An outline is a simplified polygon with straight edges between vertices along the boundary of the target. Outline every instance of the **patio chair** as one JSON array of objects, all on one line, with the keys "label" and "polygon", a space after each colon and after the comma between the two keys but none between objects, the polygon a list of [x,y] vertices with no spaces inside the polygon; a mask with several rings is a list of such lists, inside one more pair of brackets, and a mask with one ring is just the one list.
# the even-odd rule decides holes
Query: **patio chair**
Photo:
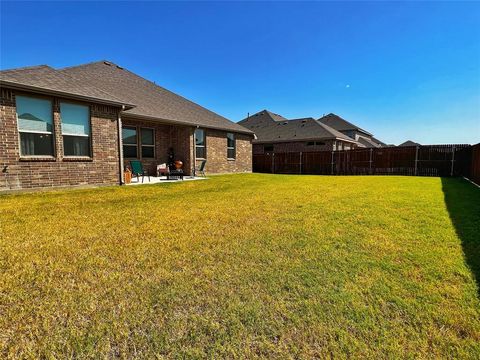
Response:
[{"label": "patio chair", "polygon": [[164,164],[157,165],[157,177],[160,177],[162,175],[168,175],[169,171],[169,168],[167,164],[166,163],[162,163]]},{"label": "patio chair", "polygon": [[205,170],[205,168],[207,160],[202,160],[199,167],[195,172],[195,176],[198,173],[204,177],[206,177]]},{"label": "patio chair", "polygon": [[148,172],[143,167],[143,163],[142,165],[141,161],[135,160],[133,160],[129,162],[131,166],[132,176],[133,176],[137,178],[137,182],[139,182],[139,176],[142,176],[142,184],[144,181],[144,176],[146,175],[148,176],[148,180],[150,183],[150,176]]}]

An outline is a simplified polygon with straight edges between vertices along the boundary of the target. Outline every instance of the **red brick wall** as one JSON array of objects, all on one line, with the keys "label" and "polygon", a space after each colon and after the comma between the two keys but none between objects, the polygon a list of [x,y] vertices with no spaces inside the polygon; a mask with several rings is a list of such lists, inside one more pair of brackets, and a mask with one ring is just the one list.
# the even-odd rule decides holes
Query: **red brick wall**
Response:
[{"label": "red brick wall", "polygon": [[[61,134],[61,125],[59,109],[59,101],[64,99],[50,97],[53,104],[54,138],[54,157],[38,159],[24,157],[20,157],[20,147],[17,126],[15,98],[16,91],[2,88],[0,96],[0,190],[77,185],[119,184],[119,176],[117,121],[119,108],[85,103],[90,106],[91,120],[91,135],[92,157],[79,159],[63,158],[63,142]],[[36,95],[21,93],[27,95],[35,96]]]},{"label": "red brick wall", "polygon": [[[225,131],[209,129],[205,129],[206,135],[206,152],[207,156],[206,171],[208,173],[229,173],[252,172],[252,145],[251,143],[253,136],[237,133],[235,134],[236,142],[236,157],[233,161],[227,158],[227,132]],[[198,167],[201,161],[197,158],[196,162]]]}]

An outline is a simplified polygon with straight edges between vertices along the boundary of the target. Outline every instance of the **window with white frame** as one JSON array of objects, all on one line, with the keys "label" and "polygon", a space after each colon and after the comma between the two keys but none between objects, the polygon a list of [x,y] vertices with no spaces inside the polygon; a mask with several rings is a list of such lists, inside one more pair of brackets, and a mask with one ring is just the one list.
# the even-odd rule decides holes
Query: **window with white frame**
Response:
[{"label": "window with white frame", "polygon": [[88,106],[64,102],[60,102],[60,115],[61,119],[64,154],[66,156],[84,156],[89,157],[91,152],[90,139],[90,111]]},{"label": "window with white frame", "polygon": [[141,154],[142,158],[154,158],[155,156],[154,134],[154,129],[148,128],[142,128],[140,129],[141,139]]},{"label": "window with white frame", "polygon": [[202,159],[206,159],[206,147],[205,130],[203,129],[196,129],[195,132],[196,158]]},{"label": "window with white frame", "polygon": [[227,158],[230,159],[235,159],[236,157],[236,143],[235,134],[233,133],[227,133]]},{"label": "window with white frame", "polygon": [[24,96],[16,96],[16,106],[20,144],[20,152],[22,156],[54,156],[53,139],[53,123],[52,102],[46,99]]},{"label": "window with white frame", "polygon": [[137,139],[137,129],[134,127],[122,127],[122,132],[123,152],[123,156],[126,158],[137,158],[138,155],[137,150],[138,152]]}]

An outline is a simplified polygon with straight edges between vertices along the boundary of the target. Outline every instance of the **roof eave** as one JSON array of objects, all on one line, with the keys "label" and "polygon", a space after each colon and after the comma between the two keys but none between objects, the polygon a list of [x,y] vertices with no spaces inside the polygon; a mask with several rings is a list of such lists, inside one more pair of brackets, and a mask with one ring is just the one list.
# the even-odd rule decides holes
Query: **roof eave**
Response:
[{"label": "roof eave", "polygon": [[122,102],[113,101],[104,99],[100,99],[95,97],[90,97],[82,95],[45,88],[18,83],[2,80],[0,80],[0,87],[4,87],[19,90],[29,91],[47,95],[61,96],[67,98],[85,101],[97,103],[105,105],[109,105],[119,107],[125,107],[125,110],[132,109],[136,106],[135,105]]},{"label": "roof eave", "polygon": [[153,116],[147,115],[142,115],[123,112],[121,116],[131,119],[137,119],[148,120],[157,122],[165,124],[173,124],[186,126],[190,126],[209,129],[228,131],[236,133],[240,133],[249,135],[253,137],[255,136],[254,132],[246,128],[244,130],[224,128],[225,127],[220,127],[201,125],[196,123],[169,119],[165,119]]},{"label": "roof eave", "polygon": [[357,128],[356,130],[366,135],[373,137],[373,134],[370,133],[360,128]]},{"label": "roof eave", "polygon": [[356,144],[358,142],[352,139],[348,139],[337,137],[334,139],[342,141]]}]

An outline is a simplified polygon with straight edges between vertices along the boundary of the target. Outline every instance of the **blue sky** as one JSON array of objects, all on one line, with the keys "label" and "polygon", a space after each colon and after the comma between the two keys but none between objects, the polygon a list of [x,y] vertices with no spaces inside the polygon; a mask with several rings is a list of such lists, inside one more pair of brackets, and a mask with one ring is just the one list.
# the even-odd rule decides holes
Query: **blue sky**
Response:
[{"label": "blue sky", "polygon": [[317,116],[333,112],[367,129],[383,141],[396,144],[411,139],[425,144],[444,143],[480,143],[480,3],[318,2],[291,3],[279,2],[168,3],[148,2],[55,2],[49,3],[1,2],[0,69],[43,64],[59,67],[106,59],[114,62],[235,121],[265,108],[289,118]]}]

